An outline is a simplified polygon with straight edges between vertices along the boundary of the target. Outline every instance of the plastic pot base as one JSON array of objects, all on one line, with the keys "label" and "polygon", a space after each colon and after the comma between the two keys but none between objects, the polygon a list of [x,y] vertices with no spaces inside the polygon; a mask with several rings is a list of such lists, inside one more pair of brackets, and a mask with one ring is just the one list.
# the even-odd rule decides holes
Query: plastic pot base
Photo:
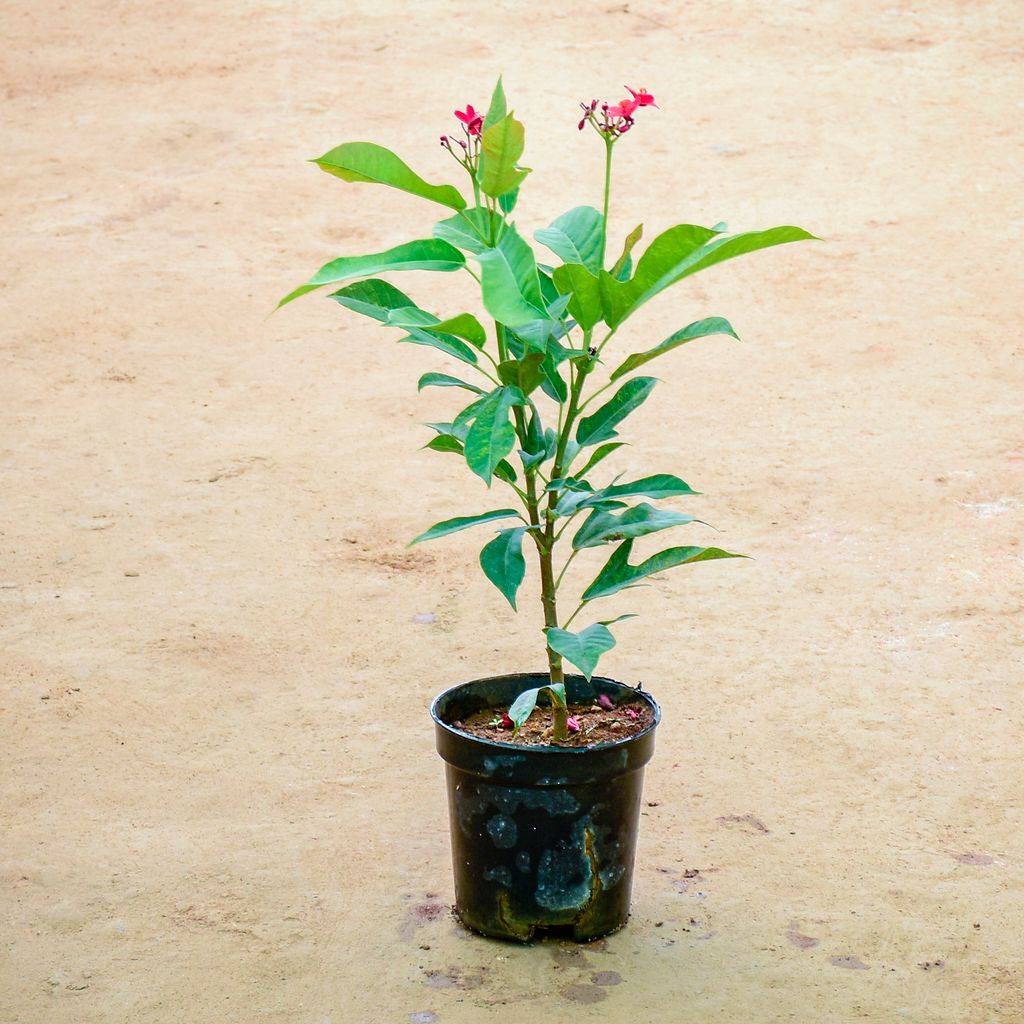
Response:
[{"label": "plastic pot base", "polygon": [[623,927],[628,919],[644,768],[652,755],[660,710],[650,695],[604,677],[566,676],[569,703],[591,702],[603,693],[616,704],[639,698],[650,704],[654,719],[645,731],[618,741],[587,747],[529,747],[498,743],[459,732],[450,724],[484,708],[506,709],[521,691],[545,684],[547,675],[523,673],[478,680],[454,687],[437,696],[431,708],[438,750],[446,765],[457,916],[468,928],[491,937],[523,942],[549,934],[586,943]]}]

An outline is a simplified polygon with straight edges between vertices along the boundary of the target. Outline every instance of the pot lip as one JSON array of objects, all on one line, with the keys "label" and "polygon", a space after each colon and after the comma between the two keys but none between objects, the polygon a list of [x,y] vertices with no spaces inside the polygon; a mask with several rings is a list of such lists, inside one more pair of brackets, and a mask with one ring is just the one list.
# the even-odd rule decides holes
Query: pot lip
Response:
[{"label": "pot lip", "polygon": [[578,756],[595,752],[612,750],[635,743],[651,734],[661,722],[661,707],[649,692],[608,677],[594,675],[594,679],[601,679],[634,692],[647,701],[653,710],[653,721],[640,732],[622,739],[580,747],[567,747],[555,745],[521,745],[499,742],[473,735],[455,728],[442,720],[437,710],[440,702],[453,692],[476,683],[525,675],[545,675],[546,673],[527,672],[523,673],[510,672],[488,677],[482,677],[465,681],[448,687],[435,696],[430,705],[429,712],[436,726],[461,741],[476,744],[502,754],[552,754],[570,756]]}]

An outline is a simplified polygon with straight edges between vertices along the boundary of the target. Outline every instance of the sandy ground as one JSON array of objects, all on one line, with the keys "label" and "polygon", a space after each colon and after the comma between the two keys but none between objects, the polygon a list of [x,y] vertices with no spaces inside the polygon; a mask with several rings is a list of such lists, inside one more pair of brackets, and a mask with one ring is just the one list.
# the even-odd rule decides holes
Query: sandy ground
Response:
[{"label": "sandy ground", "polygon": [[[101,2],[5,4],[0,618],[2,690],[0,1020],[22,1024],[577,1021],[985,1024],[1024,1021],[1024,772],[1021,765],[1024,413],[1020,308],[1022,53],[1019,4],[1007,2],[618,4],[314,3]],[[723,531],[716,539],[757,559],[683,569],[615,607],[639,612],[601,667],[656,692],[666,715],[650,770],[631,926],[595,947],[505,946],[466,935],[446,913],[452,897],[442,773],[425,709],[434,692],[464,678],[538,666],[536,591],[515,619],[475,565],[479,533],[407,551],[405,541],[433,521],[482,508],[492,499],[453,459],[415,450],[453,409],[451,392],[414,393],[419,372],[450,367],[324,301],[310,298],[268,319],[274,300],[325,261],[426,235],[440,209],[372,186],[345,186],[302,161],[346,139],[392,144],[430,179],[450,173],[436,141],[456,104],[483,104],[499,70],[528,131],[525,231],[598,194],[600,153],[575,130],[575,101],[645,84],[662,103],[620,150],[613,230],[726,220],[735,228],[798,222],[829,240],[767,252],[707,273],[634,319],[624,346],[648,345],[700,315],[729,316],[745,341],[707,340],[659,364],[665,381],[633,420],[623,471],[676,471],[704,492],[695,509]],[[399,281],[438,311],[463,309],[472,282],[451,277]]]}]

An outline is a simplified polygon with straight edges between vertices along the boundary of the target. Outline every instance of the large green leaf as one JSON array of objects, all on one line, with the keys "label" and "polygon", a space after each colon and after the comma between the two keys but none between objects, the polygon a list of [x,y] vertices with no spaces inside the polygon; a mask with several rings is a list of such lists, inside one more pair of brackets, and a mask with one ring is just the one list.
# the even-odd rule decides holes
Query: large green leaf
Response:
[{"label": "large green leaf", "polygon": [[516,593],[525,576],[526,563],[521,549],[526,526],[501,530],[496,538],[485,545],[480,554],[480,564],[486,576],[508,600],[513,609],[516,609]]},{"label": "large green leaf", "polygon": [[615,427],[646,400],[658,380],[650,377],[636,377],[624,384],[609,401],[591,415],[580,420],[576,432],[576,440],[580,447],[608,440],[616,435]]},{"label": "large green leaf", "polygon": [[514,450],[516,439],[516,432],[509,419],[509,414],[512,406],[522,401],[522,394],[514,387],[502,387],[490,393],[477,408],[475,418],[466,437],[465,446],[466,462],[472,472],[481,477],[488,486],[497,464]]},{"label": "large green leaf", "polygon": [[654,574],[680,565],[715,559],[748,557],[717,548],[677,547],[665,550],[636,565],[630,565],[628,560],[634,541],[628,538],[615,550],[597,577],[583,593],[582,600],[589,601],[612,595],[624,589],[637,585],[641,580]]},{"label": "large green leaf", "polygon": [[413,301],[393,285],[381,279],[370,279],[356,282],[328,295],[328,297],[348,308],[381,322],[386,322],[390,314],[396,309],[415,307]]},{"label": "large green leaf", "polygon": [[593,453],[588,461],[581,470],[576,471],[575,475],[580,478],[586,478],[587,474],[598,464],[617,449],[625,445],[627,442],[609,442],[598,447]]},{"label": "large green leaf", "polygon": [[561,258],[565,264],[581,264],[595,276],[600,270],[600,253],[603,224],[603,218],[600,212],[590,206],[579,206],[560,216],[548,227],[534,232],[534,238]]},{"label": "large green leaf", "polygon": [[502,76],[499,76],[491,97],[489,107],[483,122],[483,129],[489,128],[505,117],[507,113],[507,103],[503,88]]},{"label": "large green leaf", "polygon": [[510,225],[505,228],[497,246],[476,254],[481,267],[481,286],[484,306],[495,320],[512,328],[530,321],[546,318],[534,254],[526,241],[519,235],[514,226]]},{"label": "large green leaf", "polygon": [[552,276],[555,284],[559,291],[570,296],[568,308],[569,313],[584,330],[589,330],[602,319],[602,298],[598,278],[583,266],[577,263],[567,263],[555,269]]},{"label": "large green leaf", "polygon": [[616,645],[615,638],[607,627],[607,623],[598,622],[576,633],[554,627],[545,630],[549,647],[578,668],[589,682],[601,656]]},{"label": "large green leaf", "polygon": [[677,331],[654,348],[630,356],[611,373],[610,379],[615,380],[622,376],[631,372],[652,359],[699,338],[722,334],[739,338],[728,321],[717,316],[703,319]]},{"label": "large green leaf", "polygon": [[425,239],[406,243],[380,253],[351,257],[341,257],[325,265],[306,283],[285,296],[278,304],[279,308],[307,293],[323,286],[388,271],[425,270],[447,272],[461,269],[465,263],[465,258],[459,250],[445,241],[438,239]]},{"label": "large green leaf", "polygon": [[[455,434],[442,432],[423,447],[431,450],[458,454],[464,456],[464,445]],[[505,482],[516,483],[517,475],[513,466],[505,460],[501,460],[496,467],[494,475]],[[429,424],[435,429],[441,429],[441,424]]]},{"label": "large green leaf", "polygon": [[425,327],[427,331],[446,333],[464,339],[476,347],[482,349],[486,342],[486,331],[475,316],[469,313],[463,313],[456,316]]},{"label": "large green leaf", "polygon": [[513,509],[501,509],[473,516],[459,517],[438,523],[411,541],[409,546],[425,541],[439,538],[475,526],[502,519],[513,518],[521,518],[520,513]]},{"label": "large green leaf", "polygon": [[685,525],[694,521],[694,516],[656,508],[645,502],[621,513],[594,511],[583,524],[572,539],[572,547],[578,550],[602,545],[612,541],[618,541],[647,535],[680,525]]},{"label": "large green leaf", "polygon": [[617,326],[641,305],[669,286],[708,267],[746,253],[790,242],[814,239],[813,235],[798,227],[784,226],[732,236],[721,236],[717,230],[684,224],[669,229],[654,240],[639,261],[633,279],[620,283],[610,275],[601,273],[601,286],[606,320],[612,328]]},{"label": "large green leaf", "polygon": [[496,237],[501,218],[496,214],[482,207],[475,207],[463,211],[455,216],[443,220],[434,225],[432,232],[434,237],[445,241],[474,255],[478,255],[489,248],[489,239]]},{"label": "large green leaf", "polygon": [[399,339],[399,343],[409,343],[433,348],[451,356],[469,365],[477,366],[478,358],[474,349],[453,335],[433,333],[425,329],[413,326],[406,326],[407,334],[404,338]]},{"label": "large green leaf", "polygon": [[623,484],[615,484],[602,489],[600,493],[604,497],[614,497],[643,496],[658,499],[677,496],[700,494],[679,478],[670,474],[657,474]]},{"label": "large green leaf", "polygon": [[414,172],[395,154],[386,148],[373,143],[353,142],[340,145],[319,158],[312,161],[325,171],[348,182],[368,182],[384,184],[457,210],[465,208],[466,202],[456,189],[449,185],[431,185]]},{"label": "large green leaf", "polygon": [[416,389],[420,391],[427,387],[453,387],[465,389],[482,396],[485,392],[475,385],[444,373],[428,372],[420,376]]},{"label": "large green leaf", "polygon": [[518,188],[529,172],[529,168],[519,168],[517,163],[523,152],[525,135],[523,124],[515,119],[513,114],[509,113],[490,126],[483,129],[481,139],[481,156],[477,179],[481,189],[486,195],[497,198]]}]

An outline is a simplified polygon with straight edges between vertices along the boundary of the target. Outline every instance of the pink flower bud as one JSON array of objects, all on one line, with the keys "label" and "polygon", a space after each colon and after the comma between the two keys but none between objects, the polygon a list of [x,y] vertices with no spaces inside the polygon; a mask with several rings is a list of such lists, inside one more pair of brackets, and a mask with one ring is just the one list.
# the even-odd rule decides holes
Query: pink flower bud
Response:
[{"label": "pink flower bud", "polygon": [[612,710],[614,706],[612,700],[605,694],[601,694],[597,700],[598,704],[605,710]]},{"label": "pink flower bud", "polygon": [[569,732],[579,732],[581,729],[581,725],[577,718],[570,716],[567,720],[567,728]]}]

